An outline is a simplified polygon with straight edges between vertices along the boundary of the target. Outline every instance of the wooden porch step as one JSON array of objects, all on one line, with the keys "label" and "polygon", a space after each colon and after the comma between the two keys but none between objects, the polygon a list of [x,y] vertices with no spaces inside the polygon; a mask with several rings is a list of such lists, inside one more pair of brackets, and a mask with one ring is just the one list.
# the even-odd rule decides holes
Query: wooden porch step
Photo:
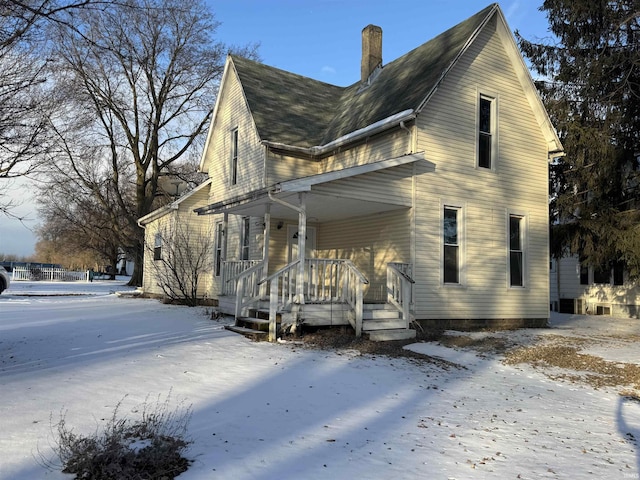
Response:
[{"label": "wooden porch step", "polygon": [[394,318],[385,318],[367,319],[363,319],[362,326],[363,331],[388,330],[405,329],[406,325],[405,320],[397,316]]},{"label": "wooden porch step", "polygon": [[269,328],[269,319],[264,319],[252,317],[237,317],[235,322],[235,326],[247,328],[260,331],[268,332]]},{"label": "wooden porch step", "polygon": [[253,329],[234,325],[226,325],[225,329],[241,334],[248,338],[258,341],[267,340],[268,338],[268,332]]},{"label": "wooden porch step", "polygon": [[397,319],[401,317],[401,315],[399,311],[395,309],[391,310],[375,309],[377,310],[363,310],[363,320],[389,319]]},{"label": "wooden porch step", "polygon": [[416,337],[416,331],[411,329],[401,328],[403,329],[378,330],[366,332],[365,333],[371,341],[386,341],[401,340],[412,339]]}]

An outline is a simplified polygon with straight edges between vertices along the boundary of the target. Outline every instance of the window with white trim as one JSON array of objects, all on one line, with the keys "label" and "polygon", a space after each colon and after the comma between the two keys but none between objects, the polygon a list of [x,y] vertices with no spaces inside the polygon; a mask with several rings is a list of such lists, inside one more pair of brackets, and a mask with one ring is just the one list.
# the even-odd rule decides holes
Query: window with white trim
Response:
[{"label": "window with white trim", "polygon": [[459,217],[460,209],[453,207],[444,207],[443,222],[443,282],[446,284],[460,284],[460,246],[459,223]]},{"label": "window with white trim", "polygon": [[524,268],[525,264],[524,238],[524,217],[516,215],[509,215],[509,264],[510,286],[515,287],[520,287],[524,286]]},{"label": "window with white trim", "polygon": [[153,257],[154,261],[157,261],[162,259],[162,246],[163,242],[161,233],[156,233],[155,236],[154,240],[154,244]]},{"label": "window with white trim", "polygon": [[215,237],[215,247],[214,260],[215,276],[220,276],[221,272],[222,256],[223,235],[224,235],[222,222],[216,222],[215,227],[214,233]]},{"label": "window with white trim", "polygon": [[484,95],[480,95],[478,106],[478,140],[477,163],[478,167],[492,169],[494,164],[495,148],[495,120],[496,114],[495,110],[496,102],[494,98]]},{"label": "window with white trim", "polygon": [[250,244],[250,217],[243,217],[242,220],[241,249],[240,247],[240,260],[249,260]]},{"label": "window with white trim", "polygon": [[236,185],[238,178],[238,139],[239,137],[238,132],[238,128],[234,128],[231,133],[231,144],[230,167],[230,181],[231,185]]}]

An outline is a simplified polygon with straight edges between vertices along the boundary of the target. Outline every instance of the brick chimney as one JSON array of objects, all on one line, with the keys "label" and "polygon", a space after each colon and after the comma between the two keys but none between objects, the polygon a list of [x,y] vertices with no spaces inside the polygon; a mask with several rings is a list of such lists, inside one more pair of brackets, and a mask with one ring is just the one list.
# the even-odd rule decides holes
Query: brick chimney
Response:
[{"label": "brick chimney", "polygon": [[382,65],[382,31],[381,27],[369,24],[362,31],[362,48],[361,71],[361,80],[364,84],[367,82],[371,74],[378,67]]}]

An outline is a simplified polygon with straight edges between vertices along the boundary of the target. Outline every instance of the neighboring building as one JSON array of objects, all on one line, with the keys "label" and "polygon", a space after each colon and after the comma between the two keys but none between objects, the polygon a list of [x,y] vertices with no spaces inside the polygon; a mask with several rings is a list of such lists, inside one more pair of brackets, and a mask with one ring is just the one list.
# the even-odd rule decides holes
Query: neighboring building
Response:
[{"label": "neighboring building", "polygon": [[563,313],[598,315],[607,315],[640,318],[640,286],[635,282],[630,282],[622,264],[614,264],[600,268],[594,268],[581,264],[577,256],[571,256],[558,260],[552,260],[550,269],[551,309]]},{"label": "neighboring building", "polygon": [[[194,213],[193,209],[206,203],[209,197],[209,189],[211,181],[207,180],[199,186],[170,203],[139,219],[138,224],[145,229],[144,269],[142,289],[147,295],[167,297],[167,288],[175,290],[176,276],[172,271],[184,274],[184,278],[179,281],[190,282],[195,269],[200,270],[196,287],[198,297],[205,298],[211,287],[211,267],[212,247],[207,252],[207,246],[213,242],[209,239],[210,221]],[[200,264],[195,263],[199,258]],[[207,259],[200,258],[204,255]]]},{"label": "neighboring building", "polygon": [[494,4],[389,64],[382,64],[382,31],[372,25],[363,29],[362,80],[344,89],[235,56],[228,56],[201,164],[211,181],[209,204],[196,211],[212,222],[216,242],[210,296],[219,300],[220,310],[241,316],[262,308],[270,312],[272,329],[278,317],[284,323],[322,325],[352,324],[357,334],[368,331],[373,338],[406,338],[416,333],[409,329],[412,320],[454,328],[546,325],[549,316],[548,231],[548,159],[563,150],[499,6]]}]

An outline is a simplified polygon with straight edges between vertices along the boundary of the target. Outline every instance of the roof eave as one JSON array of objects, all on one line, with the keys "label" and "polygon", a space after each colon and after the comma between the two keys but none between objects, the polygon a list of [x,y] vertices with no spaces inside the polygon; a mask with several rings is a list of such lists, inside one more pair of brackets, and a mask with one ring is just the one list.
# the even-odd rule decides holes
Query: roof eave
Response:
[{"label": "roof eave", "polygon": [[417,114],[421,113],[428,102],[437,90],[448,74],[454,67],[475,40],[479,34],[496,12],[501,10],[496,2],[478,27],[474,30],[458,53],[448,66],[443,70],[439,78],[428,92],[426,96],[415,110]]},{"label": "roof eave", "polygon": [[260,143],[270,148],[316,157],[322,156],[332,151],[358,141],[364,138],[378,134],[388,129],[412,120],[416,118],[416,114],[413,109],[408,109],[401,112],[397,113],[363,128],[351,132],[323,145],[308,147],[303,147],[265,140]]}]

